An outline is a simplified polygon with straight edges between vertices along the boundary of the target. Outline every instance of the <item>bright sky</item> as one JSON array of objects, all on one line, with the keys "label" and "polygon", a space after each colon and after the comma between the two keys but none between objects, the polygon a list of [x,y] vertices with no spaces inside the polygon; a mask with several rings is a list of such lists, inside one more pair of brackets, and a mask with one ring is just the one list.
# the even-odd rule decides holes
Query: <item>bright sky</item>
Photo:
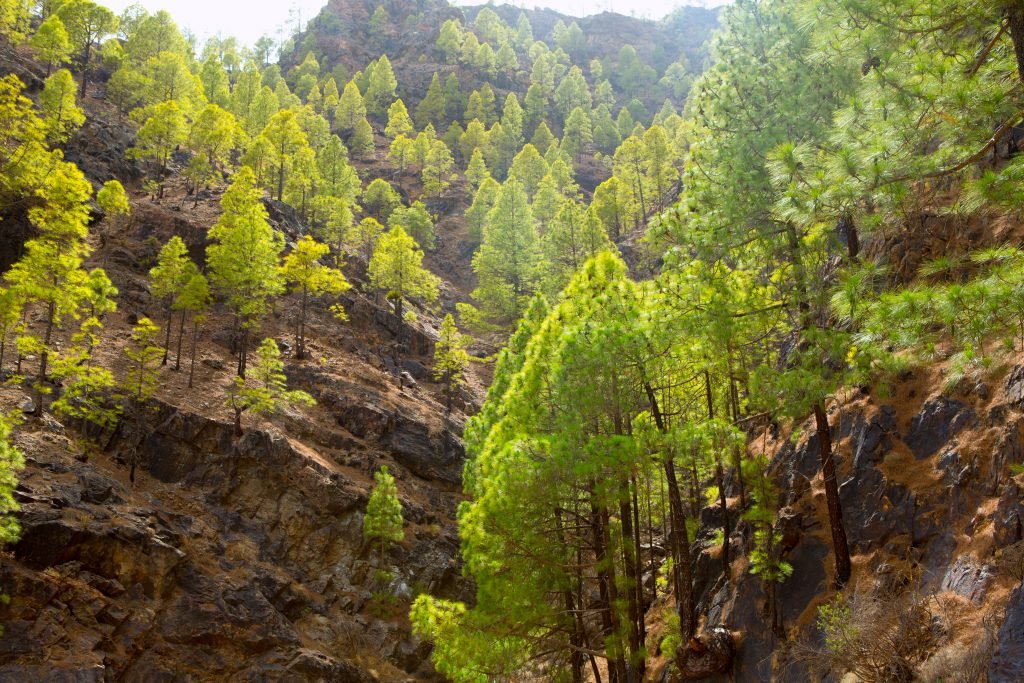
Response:
[{"label": "bright sky", "polygon": [[[126,7],[137,2],[151,11],[166,9],[172,14],[180,27],[190,29],[201,38],[211,35],[235,36],[245,43],[250,44],[262,35],[276,37],[279,29],[286,24],[294,26],[297,12],[304,22],[315,16],[325,4],[325,0],[99,0],[119,14]],[[678,5],[685,4],[711,7],[723,4],[730,0],[685,0],[681,2],[674,0],[510,0],[512,4],[524,7],[548,7],[569,15],[580,16],[608,10],[652,18],[661,18]],[[483,4],[484,0],[455,0],[455,4],[472,5]]]}]

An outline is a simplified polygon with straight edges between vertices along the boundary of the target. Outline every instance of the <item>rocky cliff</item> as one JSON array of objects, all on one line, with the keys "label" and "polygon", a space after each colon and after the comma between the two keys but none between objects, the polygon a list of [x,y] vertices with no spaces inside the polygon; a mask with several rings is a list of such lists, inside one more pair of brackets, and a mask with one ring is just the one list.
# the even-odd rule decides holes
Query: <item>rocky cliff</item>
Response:
[{"label": "rocky cliff", "polygon": [[[434,680],[428,645],[412,637],[406,614],[410,601],[422,590],[464,598],[471,594],[460,572],[454,514],[461,497],[462,424],[481,396],[485,371],[472,369],[468,386],[449,415],[429,371],[437,321],[428,315],[418,324],[399,326],[391,310],[356,289],[344,300],[349,322],[338,322],[324,304],[313,304],[309,326],[309,358],[287,363],[288,382],[316,397],[319,406],[266,421],[246,417],[244,437],[236,438],[223,393],[234,376],[229,318],[215,314],[203,328],[197,354],[195,389],[189,389],[187,349],[181,371],[165,368],[159,393],[138,421],[126,420],[114,431],[98,433],[53,417],[27,418],[14,440],[29,461],[16,491],[23,533],[0,557],[0,591],[11,599],[0,607],[0,681],[222,681],[226,680],[363,681]],[[131,183],[140,176],[133,163],[123,161],[134,133],[96,93],[85,101],[89,122],[69,143],[67,152],[96,185],[114,175],[132,188],[132,221],[94,236],[92,263],[104,266],[119,291],[119,310],[107,318],[96,358],[119,373],[124,372],[124,349],[132,326],[142,315],[163,321],[164,312],[147,292],[146,273],[168,237],[179,234],[196,257],[202,255],[208,228],[217,220],[221,191],[204,191],[187,202],[178,159],[174,161],[165,199],[157,203]],[[385,463],[396,476],[407,536],[384,555],[367,551],[361,522],[375,473]],[[262,330],[287,352],[293,334],[290,302],[282,299]],[[267,203],[271,219],[292,242],[301,228],[293,212],[281,204]],[[16,254],[25,235],[16,215],[3,222],[2,253]],[[20,388],[0,388],[0,405],[29,409],[30,398]],[[128,479],[128,464],[135,457],[140,467],[134,485]],[[458,287],[445,284],[449,304]]]}]

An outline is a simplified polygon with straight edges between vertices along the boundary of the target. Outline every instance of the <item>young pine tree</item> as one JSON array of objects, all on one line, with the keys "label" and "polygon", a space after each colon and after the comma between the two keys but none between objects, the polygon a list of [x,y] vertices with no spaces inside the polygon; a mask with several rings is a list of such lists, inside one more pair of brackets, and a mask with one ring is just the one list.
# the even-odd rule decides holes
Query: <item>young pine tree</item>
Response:
[{"label": "young pine tree", "polygon": [[134,417],[136,436],[136,441],[131,447],[129,481],[134,483],[138,454],[143,434],[143,425],[145,405],[156,393],[158,385],[162,350],[158,344],[160,328],[148,318],[141,318],[133,330],[130,345],[124,349],[129,361],[128,372],[122,383],[126,398],[130,399],[129,411]]},{"label": "young pine tree", "polygon": [[174,309],[174,303],[191,276],[190,267],[195,268],[189,257],[187,247],[181,238],[175,234],[163,247],[158,256],[157,265],[149,271],[151,294],[163,303],[166,311],[166,334],[161,365],[166,365],[168,360]]},{"label": "young pine tree", "polygon": [[[196,353],[200,325],[205,321],[212,302],[209,284],[207,278],[193,266],[191,275],[175,301],[175,308],[181,311],[182,317],[182,330],[187,317],[191,315],[193,328],[192,333],[188,387],[192,389],[194,376]],[[181,354],[181,335],[179,331],[178,349],[175,368],[179,370]]]},{"label": "young pine tree", "polygon": [[465,349],[466,341],[459,331],[451,314],[447,314],[442,323],[439,333],[439,338],[435,346],[433,375],[436,380],[443,382],[446,410],[449,414],[452,409],[453,400],[459,389],[465,382],[465,372],[469,362],[469,356]]},{"label": "young pine tree", "polygon": [[402,508],[394,478],[388,470],[387,466],[383,466],[375,475],[376,485],[371,493],[363,523],[363,533],[368,542],[377,544],[380,550],[380,563],[383,568],[385,550],[389,544],[404,540],[404,524],[402,516]]},{"label": "young pine tree", "polygon": [[294,291],[301,294],[301,303],[296,319],[295,342],[295,357],[302,360],[305,356],[305,330],[309,297],[325,294],[339,295],[351,288],[341,271],[322,264],[321,259],[329,253],[330,249],[327,245],[319,243],[307,235],[298,241],[292,251],[284,260],[282,274]]},{"label": "young pine tree", "polygon": [[296,405],[315,405],[314,399],[304,391],[288,390],[286,386],[286,378],[277,343],[271,338],[267,338],[261,343],[256,352],[256,361],[249,377],[236,377],[228,393],[228,404],[234,411],[235,436],[243,436],[241,421],[242,414],[247,411],[260,414],[273,414]]},{"label": "young pine tree", "polygon": [[251,170],[243,167],[237,174],[234,182],[225,193],[221,203],[223,210],[222,216],[208,233],[213,243],[208,246],[206,254],[211,283],[226,298],[228,307],[235,314],[235,330],[241,334],[238,343],[238,376],[244,378],[245,374],[250,331],[258,326],[269,310],[271,298],[283,293],[285,285],[277,263],[284,246],[283,236],[271,227]]},{"label": "young pine tree", "polygon": [[414,239],[403,230],[400,226],[396,226],[379,238],[369,265],[369,277],[371,286],[386,292],[388,298],[394,302],[396,314],[400,322],[404,320],[403,313],[404,299],[414,297],[420,298],[429,303],[437,300],[439,279],[422,267],[423,252],[419,248]]}]

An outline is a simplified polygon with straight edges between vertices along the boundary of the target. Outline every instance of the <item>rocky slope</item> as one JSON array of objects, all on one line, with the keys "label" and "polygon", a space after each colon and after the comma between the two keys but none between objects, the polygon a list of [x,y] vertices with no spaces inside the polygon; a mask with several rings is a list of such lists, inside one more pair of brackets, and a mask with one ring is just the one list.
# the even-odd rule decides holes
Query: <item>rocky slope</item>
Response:
[{"label": "rocky slope", "polygon": [[[0,681],[218,681],[227,680],[362,681],[433,680],[428,646],[412,637],[406,615],[409,601],[420,591],[466,597],[470,592],[459,570],[454,515],[460,496],[462,422],[483,393],[484,370],[472,369],[469,386],[447,417],[429,372],[436,322],[429,314],[418,324],[401,328],[391,312],[355,289],[345,302],[350,322],[337,322],[324,305],[314,306],[308,334],[310,358],[287,363],[288,382],[315,395],[319,406],[263,422],[247,418],[245,437],[235,438],[223,397],[234,373],[227,316],[215,315],[204,328],[199,346],[195,390],[187,387],[188,350],[180,371],[165,368],[159,393],[139,422],[125,421],[115,433],[94,434],[50,416],[28,418],[15,439],[29,462],[15,495],[21,504],[22,539],[0,555],[0,590],[12,599],[0,608]],[[68,145],[68,154],[97,185],[114,175],[133,188],[131,225],[96,230],[92,265],[103,265],[120,291],[118,311],[106,319],[98,360],[118,373],[124,370],[123,350],[132,326],[142,315],[163,321],[163,313],[146,290],[146,274],[163,242],[179,234],[198,258],[219,212],[220,191],[203,192],[194,208],[177,176],[170,179],[167,198],[157,204],[137,188],[138,170],[123,158],[133,133],[100,98],[99,89],[85,102],[90,120]],[[375,472],[384,463],[395,473],[406,520],[406,540],[382,556],[367,551],[362,535],[362,517]],[[283,298],[261,332],[289,349],[292,301]],[[2,254],[16,254],[25,234],[15,217],[3,223]],[[272,221],[293,241],[299,227],[287,206],[268,204]],[[21,388],[0,388],[0,405],[11,410],[30,402]],[[134,485],[129,482],[127,464],[135,452],[141,468]],[[446,301],[459,297],[459,286],[445,283]]]},{"label": "rocky slope", "polygon": [[[896,631],[922,675],[914,680],[979,680],[971,674],[987,674],[989,683],[1018,681],[1024,668],[1024,592],[1021,587],[1024,531],[1023,483],[1009,468],[1024,461],[1024,358],[987,379],[948,395],[942,394],[942,363],[903,376],[889,397],[856,390],[842,397],[830,410],[844,516],[854,562],[853,578],[842,594],[857,597],[862,608],[883,603],[887,614],[918,610],[928,618],[928,636]],[[793,566],[792,575],[776,589],[777,618],[774,630],[764,585],[748,568],[739,548],[751,540],[749,527],[733,536],[734,558],[728,576],[722,571],[719,550],[710,538],[721,523],[718,507],[702,511],[694,581],[705,635],[723,629],[732,635],[737,648],[727,676],[707,680],[820,681],[829,661],[820,652],[822,635],[815,626],[819,607],[837,598],[817,440],[811,421],[794,434],[776,433],[771,424],[751,430],[751,452],[772,454],[770,472],[781,494],[778,530],[781,557]],[[863,654],[882,658],[894,652],[883,623],[874,645]],[[660,670],[660,681],[686,680],[670,664]],[[738,490],[734,481],[729,485],[731,514],[739,515]],[[893,671],[882,680],[910,680]],[[656,628],[650,646],[656,646],[663,630]]]}]

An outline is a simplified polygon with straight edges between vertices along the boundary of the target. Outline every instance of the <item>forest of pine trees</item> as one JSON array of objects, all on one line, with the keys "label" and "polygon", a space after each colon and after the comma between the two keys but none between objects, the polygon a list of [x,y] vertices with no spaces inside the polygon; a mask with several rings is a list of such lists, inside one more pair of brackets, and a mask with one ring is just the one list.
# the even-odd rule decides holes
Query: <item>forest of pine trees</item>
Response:
[{"label": "forest of pine trees", "polygon": [[[13,75],[0,78],[0,201],[4,209],[27,204],[28,237],[0,286],[0,372],[29,392],[34,416],[50,411],[108,433],[124,418],[142,423],[166,373],[187,365],[192,388],[198,343],[214,311],[227,321],[237,376],[220,398],[241,437],[246,417],[312,406],[312,396],[287,384],[282,346],[264,330],[284,300],[295,362],[307,361],[313,302],[331,311],[332,335],[344,331],[343,294],[359,286],[397,319],[398,338],[409,325],[438,327],[431,378],[439,384],[446,416],[454,410],[471,361],[496,361],[486,400],[465,426],[464,500],[458,514],[462,559],[476,590],[471,606],[420,592],[409,615],[417,635],[432,642],[435,668],[455,682],[509,679],[540,661],[553,680],[635,682],[659,653],[686,670],[699,629],[691,566],[701,508],[719,506],[722,532],[714,539],[724,576],[733,581],[735,552],[762,581],[770,626],[785,637],[774,588],[793,571],[779,553],[778,498],[764,455],[747,447],[767,430],[810,428],[816,438],[828,526],[830,577],[838,589],[851,580],[852,550],[840,500],[830,413],[846,391],[887,386],[900,371],[945,356],[947,389],[978,379],[1024,349],[1024,254],[1016,243],[934,259],[908,273],[864,245],[899,232],[925,209],[960,218],[1020,211],[1022,163],[1015,136],[1024,115],[1024,11],[1014,3],[966,3],[953,0],[739,0],[723,10],[708,64],[691,67],[682,54],[657,70],[630,45],[595,59],[580,25],[559,21],[550,36],[536,37],[526,13],[511,25],[489,8],[442,23],[424,49],[438,65],[421,95],[401,80],[404,64],[383,53],[352,74],[296,37],[272,64],[267,42],[248,49],[233,39],[210,38],[199,49],[167,13],[131,8],[119,16],[91,0],[1,1],[2,39],[38,61],[48,75],[35,92]],[[220,204],[201,251],[175,235],[163,244],[145,279],[155,315],[136,320],[119,371],[94,361],[104,325],[118,306],[119,290],[89,256],[145,201],[196,205],[213,188]],[[99,88],[109,110],[136,131],[126,154],[146,178],[133,188],[107,177],[98,191],[62,152],[90,116],[84,100]],[[382,467],[362,529],[380,551],[404,537],[395,479]],[[24,460],[8,440],[21,416],[0,414],[0,543],[16,538],[14,487]],[[473,283],[452,296],[441,262],[456,239],[468,243]],[[285,204],[301,225],[302,237],[288,243],[267,209]],[[674,630],[655,653],[646,632],[657,604]],[[504,347],[492,360],[470,357],[466,332]],[[383,36],[395,21],[379,6],[369,30]]]}]

